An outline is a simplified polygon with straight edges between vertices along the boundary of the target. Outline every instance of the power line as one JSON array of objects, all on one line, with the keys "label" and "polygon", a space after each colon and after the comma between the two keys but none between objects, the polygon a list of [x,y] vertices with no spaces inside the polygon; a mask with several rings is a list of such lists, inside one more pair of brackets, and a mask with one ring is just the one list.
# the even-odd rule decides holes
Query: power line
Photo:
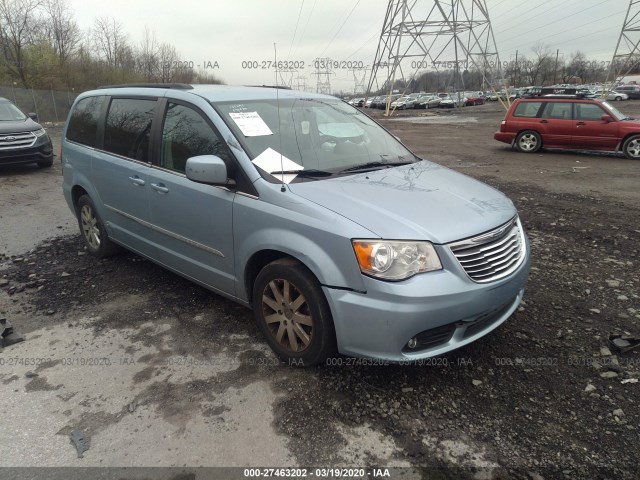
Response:
[{"label": "power line", "polygon": [[[565,34],[574,32],[579,29],[592,24],[600,22],[604,19],[619,15],[624,12],[618,12],[605,16],[578,26],[570,30],[566,30],[545,36],[545,40],[547,38]],[[588,37],[596,33],[604,31],[610,31],[610,27],[605,29],[594,32],[590,32],[589,34],[578,37],[572,37],[569,42],[579,39]],[[566,20],[564,17],[553,22],[549,22],[549,23],[543,26],[524,32],[522,33],[528,33],[551,24]],[[525,46],[527,44],[522,44],[513,48],[519,48]],[[510,37],[510,39],[515,38],[519,38],[517,37]]]},{"label": "power line", "polygon": [[[299,45],[302,41],[306,32],[307,28],[308,25],[315,8],[317,1],[318,0],[314,0],[312,7],[304,27],[298,41]],[[297,45],[295,50],[294,51],[294,55],[297,50]]]},{"label": "power line", "polygon": [[323,51],[320,56],[321,57],[322,57],[333,41],[344,26],[353,12],[360,2],[362,0],[357,0],[353,7],[349,13],[345,18],[342,24],[336,32]]},{"label": "power line", "polygon": [[301,5],[296,24],[291,42],[290,48],[287,57],[287,59],[289,59],[297,31],[301,16],[302,11],[304,6],[304,1],[306,0],[302,0],[302,1]]}]

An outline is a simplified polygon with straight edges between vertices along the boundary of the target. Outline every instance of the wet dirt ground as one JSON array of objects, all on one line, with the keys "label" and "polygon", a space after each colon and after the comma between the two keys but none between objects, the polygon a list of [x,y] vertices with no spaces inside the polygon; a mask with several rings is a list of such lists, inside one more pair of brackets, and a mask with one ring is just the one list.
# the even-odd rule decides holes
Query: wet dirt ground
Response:
[{"label": "wet dirt ground", "polygon": [[[105,261],[87,256],[60,191],[60,164],[46,170],[24,167],[0,170],[0,316],[6,316],[28,340],[0,351],[0,395],[4,403],[0,445],[4,451],[0,466],[296,466],[395,467],[390,473],[398,478],[634,479],[639,477],[640,425],[640,352],[618,353],[607,344],[610,333],[640,336],[640,281],[638,273],[640,241],[640,163],[612,154],[554,151],[520,155],[492,138],[505,112],[496,104],[447,111],[406,111],[391,119],[371,112],[417,154],[487,182],[506,193],[518,207],[532,245],[532,270],[524,302],[510,320],[482,340],[420,366],[368,365],[342,357],[315,369],[295,369],[277,362],[261,338],[250,311],[186,281],[137,256],[126,252]],[[90,447],[80,459],[68,436],[77,429],[90,439]],[[619,108],[630,115],[640,115],[640,102],[623,102]]]}]

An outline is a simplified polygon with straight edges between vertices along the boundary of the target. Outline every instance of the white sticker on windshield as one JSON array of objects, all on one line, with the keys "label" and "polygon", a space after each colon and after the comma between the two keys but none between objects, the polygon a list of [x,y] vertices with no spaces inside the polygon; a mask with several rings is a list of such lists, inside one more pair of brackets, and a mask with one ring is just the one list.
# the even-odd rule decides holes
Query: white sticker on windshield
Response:
[{"label": "white sticker on windshield", "polygon": [[257,112],[232,112],[228,114],[234,121],[246,137],[261,136],[272,135],[273,133]]},{"label": "white sticker on windshield", "polygon": [[257,166],[264,170],[276,178],[283,181],[288,184],[297,177],[297,172],[303,170],[303,166],[296,163],[269,147],[254,159],[251,161]]}]

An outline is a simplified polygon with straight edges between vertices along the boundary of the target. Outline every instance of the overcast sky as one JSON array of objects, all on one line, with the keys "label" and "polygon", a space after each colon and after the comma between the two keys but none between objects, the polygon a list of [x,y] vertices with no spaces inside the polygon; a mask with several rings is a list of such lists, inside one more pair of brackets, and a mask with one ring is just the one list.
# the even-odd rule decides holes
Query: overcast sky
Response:
[{"label": "overcast sky", "polygon": [[[295,74],[305,78],[309,91],[315,88],[317,78],[312,63],[318,57],[330,57],[335,60],[367,65],[373,62],[388,3],[384,0],[232,0],[160,2],[156,0],[112,0],[108,2],[92,0],[69,0],[76,18],[83,29],[89,29],[97,16],[115,17],[124,27],[133,43],[138,43],[146,25],[154,32],[159,41],[174,44],[183,60],[216,75],[228,84],[274,84],[274,69],[262,69],[266,61],[274,60],[274,42],[279,60],[288,60],[306,66]],[[541,42],[567,59],[576,50],[584,51],[589,60],[610,61],[630,2],[623,0],[486,0],[501,62],[515,60],[516,50],[520,56],[530,54],[533,46]],[[355,83],[354,74],[347,69],[337,68],[331,78],[332,89],[352,90]],[[424,17],[433,4],[432,0],[416,0]],[[258,62],[259,69],[243,68],[243,62]],[[439,59],[453,60],[453,54],[446,52]],[[218,68],[204,68],[217,62]]]}]

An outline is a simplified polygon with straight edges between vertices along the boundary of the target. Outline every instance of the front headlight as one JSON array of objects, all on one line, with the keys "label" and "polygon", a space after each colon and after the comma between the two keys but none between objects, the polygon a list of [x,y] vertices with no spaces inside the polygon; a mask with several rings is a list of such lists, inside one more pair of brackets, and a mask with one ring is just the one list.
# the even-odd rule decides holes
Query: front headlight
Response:
[{"label": "front headlight", "polygon": [[40,137],[46,134],[46,132],[44,128],[41,128],[37,130],[32,132],[37,136],[35,137]]},{"label": "front headlight", "polygon": [[443,269],[436,251],[430,242],[422,241],[397,241],[352,239],[352,244],[362,273],[384,280],[402,280],[420,273]]}]

